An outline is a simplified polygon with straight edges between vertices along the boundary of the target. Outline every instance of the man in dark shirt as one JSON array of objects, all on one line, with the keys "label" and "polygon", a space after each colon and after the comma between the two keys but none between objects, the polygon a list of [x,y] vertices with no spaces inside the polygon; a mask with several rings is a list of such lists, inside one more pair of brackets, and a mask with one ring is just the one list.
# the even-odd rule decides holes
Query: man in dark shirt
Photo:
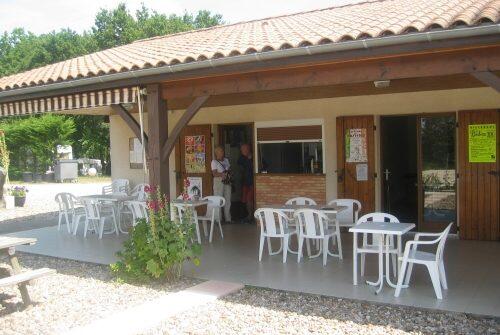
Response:
[{"label": "man in dark shirt", "polygon": [[253,222],[254,206],[254,183],[253,164],[251,148],[249,144],[242,144],[240,148],[241,155],[238,160],[238,164],[242,170],[242,197],[241,201],[245,203],[248,214],[248,217],[244,220],[248,222]]}]

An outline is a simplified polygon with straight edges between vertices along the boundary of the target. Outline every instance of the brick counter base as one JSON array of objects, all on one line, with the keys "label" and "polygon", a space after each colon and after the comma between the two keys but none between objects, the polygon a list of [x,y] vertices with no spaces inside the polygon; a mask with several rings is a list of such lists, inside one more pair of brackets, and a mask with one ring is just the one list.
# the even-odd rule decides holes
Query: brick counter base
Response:
[{"label": "brick counter base", "polygon": [[256,208],[263,207],[267,205],[279,203],[285,203],[288,199],[301,196],[311,198],[320,204],[325,203],[326,197],[326,177],[323,175],[272,175],[260,174],[255,176]]}]

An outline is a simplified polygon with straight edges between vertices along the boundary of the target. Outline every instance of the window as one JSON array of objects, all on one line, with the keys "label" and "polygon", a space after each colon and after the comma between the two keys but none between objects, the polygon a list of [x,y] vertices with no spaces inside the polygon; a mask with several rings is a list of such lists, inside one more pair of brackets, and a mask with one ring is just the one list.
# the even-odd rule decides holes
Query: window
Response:
[{"label": "window", "polygon": [[294,174],[323,173],[323,158],[322,135],[322,129],[321,125],[314,125],[310,126],[276,127],[257,128],[258,169],[260,173],[287,173]]}]

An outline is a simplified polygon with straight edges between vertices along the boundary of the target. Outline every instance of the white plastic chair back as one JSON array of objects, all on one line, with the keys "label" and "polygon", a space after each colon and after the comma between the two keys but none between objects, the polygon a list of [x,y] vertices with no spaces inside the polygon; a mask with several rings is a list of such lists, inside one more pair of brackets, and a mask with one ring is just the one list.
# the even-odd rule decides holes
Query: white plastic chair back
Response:
[{"label": "white plastic chair back", "polygon": [[305,197],[297,197],[287,200],[285,204],[288,205],[317,205],[317,204],[313,199]]},{"label": "white plastic chair back", "polygon": [[147,194],[145,190],[145,188],[149,186],[149,185],[145,183],[142,183],[137,185],[130,191],[130,195],[134,197],[138,201],[146,201],[147,199]]},{"label": "white plastic chair back", "polygon": [[136,221],[140,219],[144,219],[148,220],[148,215],[147,206],[145,202],[139,201],[128,201],[127,204],[130,209],[131,210],[134,221],[134,226],[136,222]]},{"label": "white plastic chair back", "polygon": [[271,237],[277,237],[285,235],[285,229],[283,229],[287,227],[287,221],[288,219],[284,212],[275,209],[267,208],[263,208],[256,210],[254,216],[258,219],[260,224],[261,234]]},{"label": "white plastic chair back", "polygon": [[312,209],[303,209],[295,211],[294,216],[295,219],[298,223],[299,235],[309,238],[323,238],[325,235],[325,231],[328,224],[328,217],[322,212],[318,210]]},{"label": "white plastic chair back", "polygon": [[369,222],[384,222],[399,223],[399,220],[393,215],[386,213],[379,212],[375,212],[373,213],[369,213],[364,215],[360,218],[357,220],[356,224],[364,223]]},{"label": "white plastic chair back", "polygon": [[445,229],[441,234],[438,239],[439,243],[436,252],[436,261],[439,263],[443,259],[444,251],[445,246],[448,234],[451,229],[453,222],[451,222]]},{"label": "white plastic chair back", "polygon": [[361,211],[361,204],[358,200],[352,199],[336,199],[329,202],[327,206],[347,206],[347,209],[341,211],[336,214],[336,219],[340,222],[338,223],[356,224],[358,221],[359,212]]},{"label": "white plastic chair back", "polygon": [[88,198],[82,198],[81,201],[84,207],[85,212],[88,220],[100,220],[100,216],[99,203],[97,200]]},{"label": "white plastic chair back", "polygon": [[225,205],[225,201],[226,202],[224,198],[220,196],[207,196],[201,199],[204,200],[208,200],[207,209],[205,216],[210,217],[213,211],[215,213],[213,218],[217,221],[220,221],[221,217],[221,207],[222,209]]},{"label": "white plastic chair back", "polygon": [[78,202],[77,198],[73,195],[73,194],[65,192],[61,192],[63,193],[58,193],[55,197],[55,201],[57,202],[59,207],[59,211],[66,212],[70,212],[74,210],[75,206]]},{"label": "white plastic chair back", "polygon": [[116,179],[112,181],[111,185],[104,186],[102,189],[102,193],[105,194],[129,194],[129,180],[125,179]]}]

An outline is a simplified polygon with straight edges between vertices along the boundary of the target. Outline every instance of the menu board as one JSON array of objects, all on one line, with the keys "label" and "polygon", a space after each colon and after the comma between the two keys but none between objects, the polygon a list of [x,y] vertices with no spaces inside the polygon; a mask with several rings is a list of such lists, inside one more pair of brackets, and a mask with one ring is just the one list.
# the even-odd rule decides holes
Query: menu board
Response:
[{"label": "menu board", "polygon": [[496,163],[496,124],[475,124],[469,125],[468,132],[468,155],[470,163]]},{"label": "menu board", "polygon": [[196,135],[194,136],[185,136],[184,140],[185,152],[185,167],[186,173],[206,173],[205,164],[206,160],[206,156],[205,135]]},{"label": "menu board", "polygon": [[356,128],[354,129],[349,129],[345,136],[345,148],[346,162],[353,163],[360,163],[368,161],[367,154],[367,132],[366,128]]}]

